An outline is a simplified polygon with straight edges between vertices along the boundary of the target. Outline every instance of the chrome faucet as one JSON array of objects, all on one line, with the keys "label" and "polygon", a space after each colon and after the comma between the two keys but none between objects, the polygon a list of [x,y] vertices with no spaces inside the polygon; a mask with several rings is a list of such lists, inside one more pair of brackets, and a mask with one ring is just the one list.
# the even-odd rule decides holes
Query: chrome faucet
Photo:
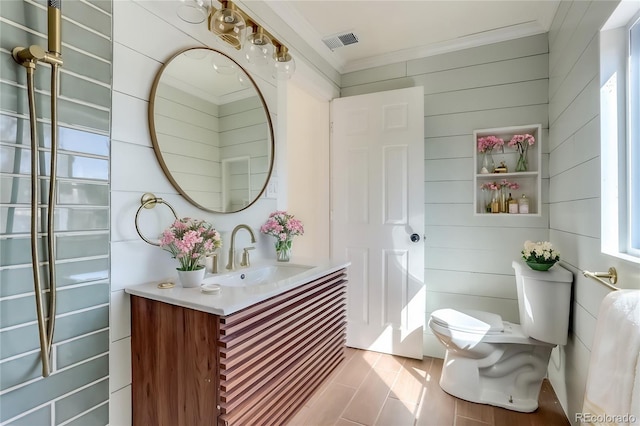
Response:
[{"label": "chrome faucet", "polygon": [[256,240],[253,230],[248,226],[244,224],[240,224],[235,227],[232,232],[230,244],[228,265],[227,263],[226,268],[228,270],[235,270],[235,237],[237,232],[241,229],[246,229],[249,233],[251,237],[251,242],[255,244]]}]

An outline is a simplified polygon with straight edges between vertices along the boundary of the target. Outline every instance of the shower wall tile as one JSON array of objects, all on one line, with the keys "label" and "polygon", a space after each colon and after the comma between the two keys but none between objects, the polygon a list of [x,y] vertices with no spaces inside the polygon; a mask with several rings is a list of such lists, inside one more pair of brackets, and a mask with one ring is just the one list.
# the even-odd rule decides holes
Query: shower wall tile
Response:
[{"label": "shower wall tile", "polygon": [[[54,337],[54,342],[62,341],[81,336],[94,331],[108,328],[109,320],[109,311],[108,306],[89,310],[57,318],[56,325],[56,333]],[[12,328],[4,331],[0,331],[0,357],[3,359],[16,356],[34,350],[39,349],[37,324],[31,324],[20,327]]]},{"label": "shower wall tile", "polygon": [[[0,53],[0,73],[4,79],[14,81],[26,85],[26,74],[23,67],[17,65],[9,53],[15,46],[28,46],[32,45],[47,46],[47,40],[39,35],[30,33],[24,33],[20,28],[4,22],[0,29],[0,46],[8,51]],[[63,50],[63,66],[60,70],[61,74],[72,73],[80,77],[85,76],[93,80],[109,85],[111,81],[111,67],[110,62],[103,59],[92,57],[81,51],[70,49]],[[50,88],[50,82],[48,66],[39,66],[35,78],[37,88]],[[20,3],[12,1],[7,3]]]},{"label": "shower wall tile", "polygon": [[109,423],[109,405],[105,402],[105,403],[87,412],[70,422],[65,424],[67,426],[77,426],[96,425],[100,424],[100,425]]},{"label": "shower wall tile", "polygon": [[[55,424],[59,424],[83,413],[82,409],[88,407],[93,407],[105,401],[108,397],[108,380],[103,380],[84,389],[80,392],[77,392],[60,400],[55,403]],[[96,422],[86,423],[87,424],[104,424]]]},{"label": "shower wall tile", "polygon": [[[111,35],[111,17],[108,11],[103,10],[89,3],[79,2],[81,3],[72,8],[65,7],[63,2],[63,16],[67,19],[72,20],[86,26],[107,37]],[[47,2],[43,0],[38,0],[46,5]]]},{"label": "shower wall tile", "polygon": [[108,356],[104,355],[96,359],[89,361],[74,368],[66,370],[50,376],[47,380],[30,383],[5,395],[0,400],[0,422],[3,422],[21,413],[36,407],[49,401],[51,395],[63,395],[81,387],[92,383],[104,377],[104,373],[108,368]]},{"label": "shower wall tile", "polygon": [[[108,259],[105,255],[103,259],[81,260],[61,263],[59,262],[56,269],[57,281],[57,288],[63,288],[66,286],[107,279],[109,277],[108,272]],[[0,298],[33,292],[33,274],[30,265],[21,267],[8,269],[0,269]],[[47,272],[44,266],[40,268],[40,276],[45,276]]]},{"label": "shower wall tile", "polygon": [[[109,277],[110,249],[110,151],[112,63],[112,0],[63,1],[62,14],[63,65],[60,69],[58,109],[59,130],[57,203],[55,223],[58,302],[53,359],[58,370],[46,379],[42,378],[30,251],[31,184],[30,169],[30,129],[26,90],[26,71],[10,57],[15,46],[47,45],[46,0],[3,2],[0,14],[2,21],[0,28],[0,136],[0,357],[0,423],[9,422],[16,425],[89,424],[108,425],[109,401],[109,308],[111,295]],[[50,66],[38,65],[35,75],[38,143],[42,174],[40,178],[40,227],[46,220],[50,138]],[[48,280],[46,242],[40,237],[38,247],[41,263],[40,272],[45,290]]]},{"label": "shower wall tile", "polygon": [[59,83],[60,95],[70,99],[85,102],[107,108],[111,105],[110,92],[110,88],[66,73],[61,73]]},{"label": "shower wall tile", "polygon": [[0,364],[0,386],[5,389],[24,383],[41,375],[40,351],[33,351],[35,352],[23,356]]},{"label": "shower wall tile", "polygon": [[67,259],[106,255],[109,253],[109,238],[108,234],[97,234],[95,235],[61,235],[57,237],[56,245],[57,255],[57,259]]},{"label": "shower wall tile", "polygon": [[76,205],[109,206],[109,189],[108,185],[104,184],[80,182],[63,181],[59,181],[57,187],[57,203],[67,205]]},{"label": "shower wall tile", "polygon": [[106,330],[101,332],[93,334],[73,340],[69,342],[56,345],[56,368],[61,369],[67,367],[83,360],[91,358],[109,351],[109,332]]},{"label": "shower wall tile", "polygon": [[24,426],[45,425],[50,424],[51,420],[51,406],[47,405],[31,413],[12,422],[12,426]]},{"label": "shower wall tile", "polygon": [[[106,109],[101,109],[82,104],[75,103],[74,101],[63,99],[58,99],[58,115],[59,121],[74,126],[88,128],[108,134],[109,130],[109,111]],[[28,116],[28,105],[26,88],[22,87],[18,87],[8,84],[0,83],[0,93],[2,93],[2,97],[0,97],[0,109],[3,111]],[[50,119],[50,96],[40,93],[36,93],[36,102],[39,107],[37,111],[37,115],[39,119]]]}]

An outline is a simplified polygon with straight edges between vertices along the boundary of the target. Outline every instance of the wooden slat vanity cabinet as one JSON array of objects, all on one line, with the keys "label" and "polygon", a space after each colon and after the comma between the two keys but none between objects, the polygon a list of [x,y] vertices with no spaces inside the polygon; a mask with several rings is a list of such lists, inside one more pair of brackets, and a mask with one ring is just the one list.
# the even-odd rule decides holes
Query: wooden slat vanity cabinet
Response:
[{"label": "wooden slat vanity cabinet", "polygon": [[210,425],[277,425],[286,423],[344,358],[346,319],[346,270],[342,269],[227,316],[222,316],[131,295],[132,327],[132,411],[134,425],[175,426]]}]

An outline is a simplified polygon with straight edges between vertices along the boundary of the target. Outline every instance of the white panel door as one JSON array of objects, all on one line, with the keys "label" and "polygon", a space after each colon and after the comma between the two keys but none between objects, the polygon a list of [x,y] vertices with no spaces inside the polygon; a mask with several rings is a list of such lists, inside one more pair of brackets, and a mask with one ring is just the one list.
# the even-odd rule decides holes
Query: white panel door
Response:
[{"label": "white panel door", "polygon": [[424,271],[424,96],[422,87],[404,89],[336,99],[332,102],[332,256],[336,259],[349,261],[347,346],[421,359],[423,355],[423,332],[425,312]]}]

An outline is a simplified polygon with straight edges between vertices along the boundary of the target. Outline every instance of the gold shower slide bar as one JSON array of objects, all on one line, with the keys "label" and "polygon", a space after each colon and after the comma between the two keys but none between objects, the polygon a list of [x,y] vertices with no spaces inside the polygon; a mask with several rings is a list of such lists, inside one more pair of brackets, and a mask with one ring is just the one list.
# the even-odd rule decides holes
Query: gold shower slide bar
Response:
[{"label": "gold shower slide bar", "polygon": [[[582,271],[584,276],[592,278],[596,280],[607,287],[613,290],[619,290],[619,288],[615,286],[618,277],[616,269],[614,267],[610,267],[608,272],[591,272],[586,270]],[[603,278],[608,278],[609,282],[602,279]]]}]

